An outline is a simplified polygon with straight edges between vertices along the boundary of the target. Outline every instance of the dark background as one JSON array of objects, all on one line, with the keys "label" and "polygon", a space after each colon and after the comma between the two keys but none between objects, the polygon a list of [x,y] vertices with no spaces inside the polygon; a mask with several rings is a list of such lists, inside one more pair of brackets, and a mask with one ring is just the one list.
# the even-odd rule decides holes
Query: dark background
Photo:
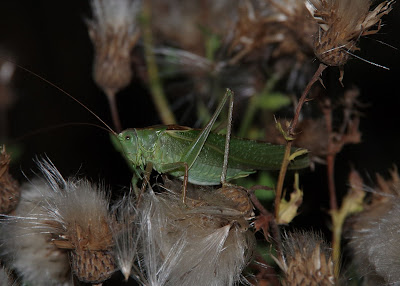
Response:
[{"label": "dark background", "polygon": [[[51,128],[60,124],[76,122],[101,124],[90,114],[67,96],[30,72],[17,68],[13,83],[15,94],[15,103],[7,115],[7,136],[13,144],[17,144],[22,152],[12,166],[12,172],[18,179],[23,180],[23,171],[28,177],[32,176],[31,169],[35,169],[33,158],[46,155],[52,160],[64,176],[75,175],[86,176],[95,181],[102,181],[116,189],[129,186],[130,177],[129,171],[119,154],[115,152],[109,142],[109,134],[101,129],[85,125],[79,126],[75,125]],[[107,122],[111,122],[106,98],[93,82],[91,73],[93,57],[93,48],[88,36],[84,18],[91,15],[87,1],[0,1],[0,56],[6,59],[12,59],[19,65],[37,74],[76,97]],[[385,172],[395,164],[400,165],[399,127],[400,121],[400,93],[397,85],[400,80],[400,52],[377,41],[382,41],[395,47],[400,47],[398,32],[400,15],[397,3],[391,13],[383,18],[384,26],[378,34],[361,40],[358,55],[373,62],[389,67],[388,71],[356,59],[351,60],[346,66],[344,84],[348,87],[354,85],[361,89],[360,101],[369,105],[363,110],[364,116],[361,120],[361,128],[363,143],[355,146],[348,146],[338,155],[336,172],[338,193],[343,193],[346,189],[347,174],[352,163],[366,179],[366,184],[372,184],[376,172]],[[131,85],[117,96],[123,127],[142,127],[161,123],[140,79],[134,79]],[[316,208],[315,217],[324,225],[327,218],[319,215],[321,209],[327,209],[327,197],[325,193],[325,170],[319,167],[314,175],[306,179],[312,190],[305,194],[305,199],[321,206]],[[338,76],[338,69],[332,68],[324,73],[324,80],[330,81]],[[315,226],[315,221],[310,220],[312,213],[296,222],[307,227]],[[30,135],[31,131],[41,130],[38,134]]]}]

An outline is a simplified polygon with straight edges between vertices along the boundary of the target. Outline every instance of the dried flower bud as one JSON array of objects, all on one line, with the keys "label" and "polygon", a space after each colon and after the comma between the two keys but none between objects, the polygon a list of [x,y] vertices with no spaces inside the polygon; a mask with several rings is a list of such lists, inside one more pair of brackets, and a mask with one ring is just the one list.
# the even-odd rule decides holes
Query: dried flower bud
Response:
[{"label": "dried flower bud", "polygon": [[[371,11],[370,8],[372,1],[368,0],[306,0],[306,5],[309,11],[319,25],[319,32],[315,39],[314,48],[315,53],[319,60],[323,63],[330,66],[343,66],[348,60],[354,51],[358,50],[357,43],[358,39],[362,36],[377,33],[380,29],[381,17],[389,13],[392,9],[392,5],[394,1],[384,1]],[[377,24],[375,31],[370,29]]]},{"label": "dried flower bud", "polygon": [[13,211],[16,207],[19,201],[20,197],[20,191],[18,182],[12,178],[8,171],[10,162],[10,155],[6,154],[5,146],[1,147],[0,160],[0,214],[8,214]]},{"label": "dried flower bud", "polygon": [[130,51],[136,43],[139,37],[139,33],[136,21],[136,18],[140,8],[140,0],[122,0],[114,1],[92,0],[91,3],[93,14],[93,20],[87,20],[90,36],[95,48],[94,77],[95,82],[108,94],[110,92],[114,94],[129,84],[132,76]]},{"label": "dried flower bud", "polygon": [[322,286],[335,285],[334,271],[334,267],[331,256],[330,250],[321,237],[314,233],[310,232],[294,232],[286,235],[283,244],[283,255],[277,263],[284,272],[285,276],[282,284],[286,286],[291,285],[301,285]]},{"label": "dried flower bud", "polygon": [[[199,193],[194,202],[188,197],[188,205],[183,205],[180,196],[170,192],[158,194],[151,191],[145,194],[139,207],[136,225],[140,226],[139,235],[140,247],[139,258],[141,271],[146,277],[147,282],[151,285],[198,285],[200,280],[202,285],[233,285],[244,278],[240,274],[251,258],[254,245],[254,235],[248,231],[248,222],[241,216],[224,215],[224,207],[213,205]],[[218,206],[223,211],[216,215]],[[208,193],[204,189],[202,193]],[[187,207],[195,205],[198,207]]]}]

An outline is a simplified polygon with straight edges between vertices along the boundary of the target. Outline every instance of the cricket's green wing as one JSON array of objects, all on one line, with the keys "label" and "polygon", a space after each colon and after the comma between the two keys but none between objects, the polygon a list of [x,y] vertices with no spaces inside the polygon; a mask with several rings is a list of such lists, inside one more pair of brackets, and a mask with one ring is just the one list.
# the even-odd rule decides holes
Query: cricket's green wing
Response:
[{"label": "cricket's green wing", "polygon": [[[239,177],[243,177],[256,170],[279,170],[282,162],[285,146],[279,145],[274,145],[260,141],[232,138],[230,144],[230,148],[228,166],[228,180]],[[222,171],[223,158],[225,145],[225,136],[212,133],[210,133],[204,146],[191,171],[198,170],[202,172],[208,172],[212,167],[215,174],[215,183],[216,185]],[[170,130],[166,131],[166,135],[174,139],[175,142],[187,142],[187,146],[196,139],[201,130]],[[295,158],[289,165],[289,169],[299,169],[309,167],[309,159],[307,154]],[[206,175],[210,177],[202,179],[211,181],[211,175]],[[293,147],[292,152],[296,151]]]}]

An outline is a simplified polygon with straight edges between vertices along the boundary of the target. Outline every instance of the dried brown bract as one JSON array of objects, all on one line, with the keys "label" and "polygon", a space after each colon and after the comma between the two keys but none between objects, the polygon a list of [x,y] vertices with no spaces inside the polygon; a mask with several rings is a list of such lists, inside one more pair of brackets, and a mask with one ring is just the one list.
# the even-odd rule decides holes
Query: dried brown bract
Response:
[{"label": "dried brown bract", "polygon": [[1,148],[0,159],[0,214],[8,214],[13,211],[16,207],[19,201],[20,197],[20,190],[18,182],[12,178],[12,177],[9,173],[10,155],[6,153],[5,145]]},{"label": "dried brown bract", "polygon": [[281,285],[289,286],[290,285],[297,286],[302,285],[317,286],[322,286],[335,285],[334,270],[334,266],[331,255],[331,251],[321,237],[314,233],[303,232],[296,232],[285,235],[283,245],[283,254],[277,263],[284,272],[284,278]]},{"label": "dried brown bract", "polygon": [[317,57],[321,62],[329,66],[337,66],[342,67],[348,60],[354,51],[358,50],[357,43],[360,37],[363,36],[377,33],[381,27],[381,17],[389,13],[392,9],[392,5],[395,1],[384,1],[370,11],[372,1],[368,0],[306,0],[306,5],[310,13],[319,25],[319,30],[314,42],[314,50]]}]

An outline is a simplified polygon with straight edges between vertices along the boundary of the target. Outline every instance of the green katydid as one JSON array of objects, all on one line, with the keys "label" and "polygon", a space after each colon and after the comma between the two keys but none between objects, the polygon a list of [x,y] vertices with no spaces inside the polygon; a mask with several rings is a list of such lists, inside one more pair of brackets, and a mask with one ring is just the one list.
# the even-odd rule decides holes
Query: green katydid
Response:
[{"label": "green katydid", "polygon": [[[114,143],[138,177],[143,173],[147,164],[151,164],[153,169],[161,173],[167,173],[173,176],[184,178],[184,190],[187,182],[201,185],[217,185],[238,178],[247,176],[257,170],[279,170],[285,149],[283,145],[273,145],[265,142],[236,138],[229,138],[230,129],[228,125],[228,136],[212,133],[211,130],[228,97],[231,99],[230,113],[232,112],[233,102],[233,93],[228,89],[223,99],[205,128],[200,130],[174,125],[162,125],[149,127],[141,129],[137,128],[124,130],[115,137],[119,141]],[[294,159],[289,166],[290,169],[308,168],[309,162],[305,149],[301,151],[301,155]],[[229,160],[227,154],[229,146]],[[224,157],[228,162],[224,164]]]},{"label": "green katydid", "polygon": [[[193,129],[188,127],[173,125],[162,125],[145,128],[127,129],[118,134],[111,128],[96,114],[73,96],[49,81],[38,75],[30,72],[70,97],[103,123],[112,134],[112,140],[117,150],[121,152],[130,166],[134,171],[135,175],[134,182],[141,177],[146,165],[150,166],[158,172],[185,178],[184,186],[189,182],[201,185],[217,185],[238,178],[247,176],[257,170],[279,170],[286,146],[239,138],[230,138],[230,127],[228,126],[227,136],[212,133],[211,130],[228,97],[230,97],[230,125],[233,105],[233,93],[228,89],[223,99],[217,108],[211,119],[203,130]],[[309,166],[309,161],[306,150],[303,149],[295,153],[303,155],[295,156],[288,168],[292,169],[301,169]],[[229,161],[227,152],[230,147]],[[25,71],[31,72],[22,67]]]}]

